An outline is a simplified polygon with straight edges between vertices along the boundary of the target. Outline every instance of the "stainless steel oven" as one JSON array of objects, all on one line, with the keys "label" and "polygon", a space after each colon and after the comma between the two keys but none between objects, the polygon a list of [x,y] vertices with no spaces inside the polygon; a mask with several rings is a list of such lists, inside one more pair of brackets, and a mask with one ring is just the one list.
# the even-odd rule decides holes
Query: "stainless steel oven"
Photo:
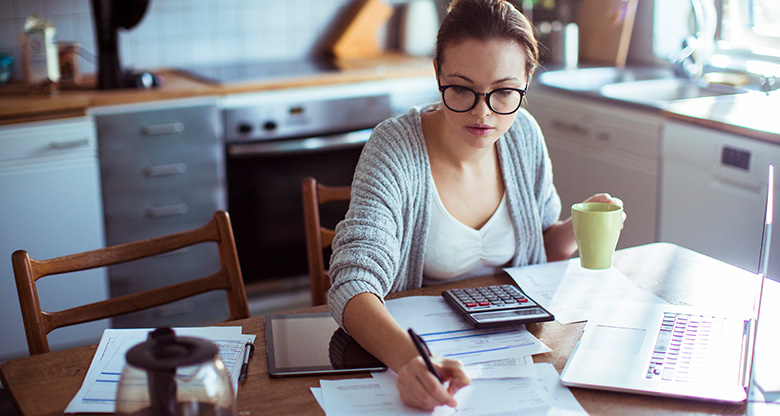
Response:
[{"label": "stainless steel oven", "polygon": [[[350,185],[359,155],[374,126],[392,115],[388,92],[364,85],[347,86],[289,89],[228,97],[223,104],[228,192],[228,204],[244,278],[247,284],[304,275],[308,270],[300,183],[303,177],[312,176],[322,183],[330,185]],[[346,213],[346,205],[335,204],[322,213],[322,223],[333,226]]]}]

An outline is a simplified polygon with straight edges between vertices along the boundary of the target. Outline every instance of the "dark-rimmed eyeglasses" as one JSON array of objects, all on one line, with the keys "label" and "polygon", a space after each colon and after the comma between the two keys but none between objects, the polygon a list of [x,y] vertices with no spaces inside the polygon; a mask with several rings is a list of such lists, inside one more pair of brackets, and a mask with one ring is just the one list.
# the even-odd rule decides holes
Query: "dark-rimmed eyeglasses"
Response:
[{"label": "dark-rimmed eyeglasses", "polygon": [[501,115],[508,115],[516,112],[519,108],[526,93],[526,90],[517,88],[499,88],[486,93],[481,93],[465,86],[453,85],[443,85],[438,88],[441,92],[444,105],[453,112],[463,113],[471,110],[476,106],[480,96],[484,96],[488,106],[495,113]]}]

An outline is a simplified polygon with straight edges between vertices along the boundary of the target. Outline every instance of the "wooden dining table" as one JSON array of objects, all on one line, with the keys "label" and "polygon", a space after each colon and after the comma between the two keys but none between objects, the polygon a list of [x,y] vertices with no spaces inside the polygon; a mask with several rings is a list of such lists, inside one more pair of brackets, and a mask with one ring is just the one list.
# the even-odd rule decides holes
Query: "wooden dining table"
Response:
[{"label": "wooden dining table", "polygon": [[[735,281],[733,274],[725,272],[734,267],[692,251],[669,243],[655,243],[615,251],[613,267],[639,286],[672,304],[705,305],[710,306],[713,301],[710,288],[717,285],[751,284],[749,279]],[[97,347],[93,345],[5,361],[0,367],[0,378],[16,408],[22,415],[60,415],[80,388]],[[319,380],[366,377],[370,374],[326,375],[284,377],[269,377],[263,316],[227,322],[220,325],[242,326],[244,333],[256,334],[256,352],[250,360],[248,376],[238,389],[237,402],[239,416],[274,414],[279,415],[324,415],[309,388],[319,386]],[[747,409],[745,403],[732,404],[669,398],[577,388],[571,388],[573,395],[588,413],[594,415],[743,415]],[[555,321],[527,325],[528,330],[550,348],[551,352],[535,355],[534,362],[550,362],[560,374],[584,327],[583,322],[566,324]],[[512,283],[511,277],[504,272],[496,274],[391,294],[388,298],[418,295],[440,295],[443,290],[453,288]],[[301,309],[290,313],[322,312],[328,309],[324,306]]]}]

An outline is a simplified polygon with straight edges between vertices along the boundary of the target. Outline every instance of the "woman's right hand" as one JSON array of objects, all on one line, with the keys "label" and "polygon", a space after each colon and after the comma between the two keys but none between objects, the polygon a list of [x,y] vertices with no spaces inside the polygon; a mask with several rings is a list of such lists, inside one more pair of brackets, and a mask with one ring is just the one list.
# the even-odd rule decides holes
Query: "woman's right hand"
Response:
[{"label": "woman's right hand", "polygon": [[[463,387],[467,386],[471,381],[467,375],[463,364],[459,361],[436,356],[431,357],[433,363],[445,383],[440,382],[428,369],[422,357],[417,356],[402,367],[398,374],[399,376],[397,386],[402,401],[407,405],[429,411],[440,405],[445,405],[456,408],[457,402],[453,395]],[[445,384],[449,380],[449,385]]]}]

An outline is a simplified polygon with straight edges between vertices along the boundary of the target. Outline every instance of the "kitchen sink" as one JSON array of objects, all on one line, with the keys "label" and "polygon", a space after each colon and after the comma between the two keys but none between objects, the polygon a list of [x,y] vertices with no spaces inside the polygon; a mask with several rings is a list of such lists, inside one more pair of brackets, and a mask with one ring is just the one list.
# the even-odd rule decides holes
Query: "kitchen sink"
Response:
[{"label": "kitchen sink", "polygon": [[720,84],[707,84],[706,82],[687,79],[671,78],[605,84],[599,90],[600,94],[609,98],[661,107],[670,102],[679,100],[695,98],[736,94],[748,92],[744,89]]},{"label": "kitchen sink", "polygon": [[671,76],[671,71],[657,68],[627,68],[605,67],[597,67],[595,68],[589,68],[544,72],[539,76],[539,80],[543,85],[570,90],[579,91],[589,91],[598,92],[601,87],[607,84],[630,82],[642,80],[663,78]]},{"label": "kitchen sink", "polygon": [[703,80],[696,80],[676,78],[670,69],[643,67],[629,67],[625,68],[607,67],[596,67],[567,70],[560,70],[545,72],[539,75],[538,80],[542,85],[562,89],[658,108],[664,108],[673,101],[695,98],[737,94],[748,92],[747,89],[721,84],[708,83]]}]

